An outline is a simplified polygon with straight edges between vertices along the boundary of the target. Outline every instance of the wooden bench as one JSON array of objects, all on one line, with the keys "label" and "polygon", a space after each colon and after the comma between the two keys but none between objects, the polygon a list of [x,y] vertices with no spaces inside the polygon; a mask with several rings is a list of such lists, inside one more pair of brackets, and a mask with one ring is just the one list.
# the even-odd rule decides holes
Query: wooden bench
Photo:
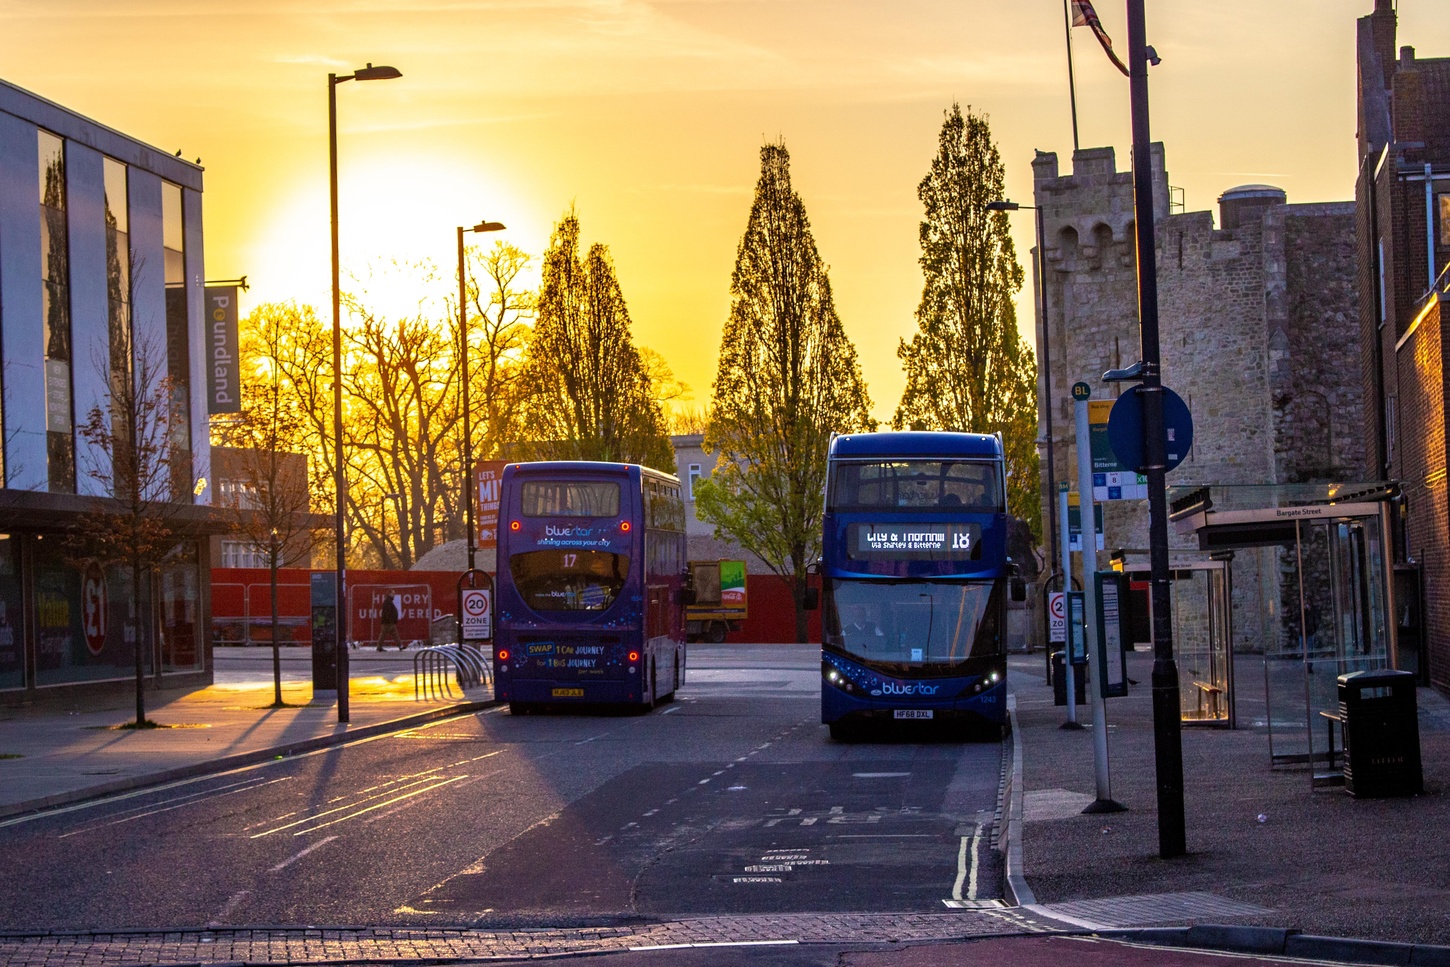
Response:
[{"label": "wooden bench", "polygon": [[1195,680],[1193,684],[1198,690],[1198,715],[1199,719],[1204,719],[1204,704],[1207,699],[1210,716],[1214,721],[1220,718],[1220,697],[1223,693],[1223,689],[1210,683]]}]

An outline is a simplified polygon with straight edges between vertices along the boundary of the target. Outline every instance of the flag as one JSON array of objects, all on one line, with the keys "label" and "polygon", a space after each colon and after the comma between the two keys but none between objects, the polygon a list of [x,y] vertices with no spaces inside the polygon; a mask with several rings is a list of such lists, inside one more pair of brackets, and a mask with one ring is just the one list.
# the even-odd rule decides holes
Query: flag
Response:
[{"label": "flag", "polygon": [[1130,72],[1113,50],[1112,41],[1102,26],[1090,0],[1070,0],[1073,27],[1086,26],[1091,28],[1110,60],[1127,77]]}]

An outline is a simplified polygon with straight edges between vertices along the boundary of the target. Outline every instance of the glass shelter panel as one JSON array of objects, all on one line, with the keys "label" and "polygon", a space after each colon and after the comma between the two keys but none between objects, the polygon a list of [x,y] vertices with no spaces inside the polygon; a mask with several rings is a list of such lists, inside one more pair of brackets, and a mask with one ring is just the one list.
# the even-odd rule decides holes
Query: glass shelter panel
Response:
[{"label": "glass shelter panel", "polygon": [[1180,709],[1184,724],[1230,724],[1232,719],[1233,686],[1230,611],[1226,569],[1216,561],[1203,566],[1173,571],[1172,595],[1173,644],[1180,675]]}]

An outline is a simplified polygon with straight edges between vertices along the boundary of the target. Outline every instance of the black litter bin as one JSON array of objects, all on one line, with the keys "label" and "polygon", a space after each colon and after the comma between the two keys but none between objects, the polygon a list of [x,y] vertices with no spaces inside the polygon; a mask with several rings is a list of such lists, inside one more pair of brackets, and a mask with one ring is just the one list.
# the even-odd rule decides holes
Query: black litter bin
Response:
[{"label": "black litter bin", "polygon": [[1338,699],[1344,747],[1343,770],[1346,790],[1356,797],[1372,798],[1415,795],[1422,792],[1422,769],[1418,728],[1415,676],[1407,671],[1386,669],[1348,673],[1338,677]]},{"label": "black litter bin", "polygon": [[[1052,653],[1052,684],[1054,691],[1054,706],[1063,706],[1067,705],[1066,674],[1064,666],[1065,652],[1060,650]],[[1085,695],[1086,663],[1074,663],[1073,668],[1075,701],[1079,705],[1085,704]]]}]

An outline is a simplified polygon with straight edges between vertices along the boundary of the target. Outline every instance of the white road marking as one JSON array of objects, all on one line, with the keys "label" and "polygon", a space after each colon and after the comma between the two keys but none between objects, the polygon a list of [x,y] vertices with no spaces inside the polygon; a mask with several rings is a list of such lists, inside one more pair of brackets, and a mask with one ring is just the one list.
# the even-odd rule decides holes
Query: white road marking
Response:
[{"label": "white road marking", "polygon": [[816,817],[809,817],[801,820],[800,825],[804,826],[808,826],[813,825],[818,821]]},{"label": "white road marking", "polygon": [[661,715],[666,715],[678,712],[680,710],[680,706],[675,706],[671,708],[664,711]]},{"label": "white road marking", "polygon": [[345,821],[354,819],[377,810],[467,778],[467,776],[458,776],[384,801],[330,821],[305,829],[294,832],[292,836],[303,836]]},{"label": "white road marking", "polygon": [[844,813],[844,806],[831,806],[829,812],[832,815],[840,815]]},{"label": "white road marking", "polygon": [[[392,804],[467,778],[467,776],[456,776],[394,797],[349,813],[337,819],[315,825],[292,834],[303,835],[365,814]],[[351,803],[308,816],[302,819],[253,834],[249,838],[256,839],[310,824],[324,817],[354,809],[362,803],[355,801]]]},{"label": "white road marking", "polygon": [[882,778],[909,777],[912,774],[909,772],[860,772],[851,774],[853,778],[863,778],[867,779]]},{"label": "white road marking", "polygon": [[211,790],[190,794],[177,799],[163,801],[170,804],[153,808],[137,807],[140,811],[132,810],[130,815],[80,828],[60,835],[56,838],[66,838],[84,833],[125,823],[207,801],[285,781],[291,777],[283,777],[277,779],[258,781],[250,780],[217,790]]},{"label": "white road marking", "polygon": [[659,812],[659,808],[649,810],[642,814],[644,818],[645,817],[653,816]]},{"label": "white road marking", "polygon": [[269,872],[278,872],[304,857],[315,850],[338,838],[337,834],[325,838],[307,847],[285,860],[275,865],[269,869]]},{"label": "white road marking", "polygon": [[222,926],[220,921],[229,914],[247,898],[251,894],[251,890],[242,890],[229,897],[217,914],[215,919],[207,925],[210,928]]}]

